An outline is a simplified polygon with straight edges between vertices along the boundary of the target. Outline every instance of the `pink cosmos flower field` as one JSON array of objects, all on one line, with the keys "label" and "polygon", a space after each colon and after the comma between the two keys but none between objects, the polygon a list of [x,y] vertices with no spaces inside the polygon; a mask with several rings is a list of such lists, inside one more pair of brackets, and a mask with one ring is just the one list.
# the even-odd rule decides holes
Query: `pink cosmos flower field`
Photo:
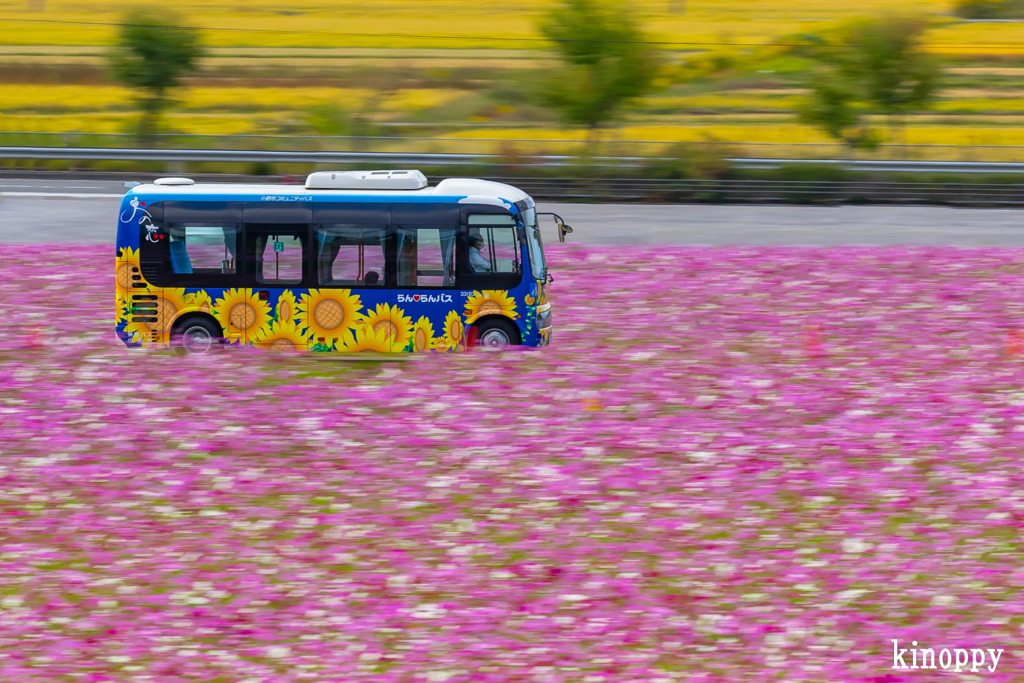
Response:
[{"label": "pink cosmos flower field", "polygon": [[333,682],[926,681],[940,671],[893,671],[893,638],[904,647],[1005,649],[996,670],[960,673],[975,681],[1022,681],[1024,453],[1024,252],[1004,249],[884,248],[552,248],[554,332],[551,348],[377,362],[241,351],[197,359],[120,347],[113,334],[113,249],[2,246],[0,258],[0,682]]}]

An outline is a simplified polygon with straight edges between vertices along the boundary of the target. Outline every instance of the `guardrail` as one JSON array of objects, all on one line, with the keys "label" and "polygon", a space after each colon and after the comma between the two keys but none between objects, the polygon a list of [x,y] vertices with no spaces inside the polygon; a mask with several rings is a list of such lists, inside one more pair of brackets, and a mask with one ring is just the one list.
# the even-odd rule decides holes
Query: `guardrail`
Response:
[{"label": "guardrail", "polygon": [[[402,122],[379,122],[377,127],[425,127],[436,132],[425,135],[410,135],[381,130],[377,135],[237,134],[228,135],[216,134],[163,133],[152,135],[154,145],[161,148],[193,149],[315,151],[364,151],[416,153],[427,152],[503,154],[509,151],[525,155],[548,154],[574,154],[573,150],[593,149],[594,143],[583,137],[510,137],[492,134],[480,135],[483,124],[441,124]],[[704,147],[722,149],[729,156],[772,159],[899,160],[918,160],[968,162],[1024,162],[1024,145],[881,144],[875,151],[855,150],[836,142],[796,142],[788,143],[708,141],[698,143]],[[59,133],[0,131],[0,145],[20,146],[131,148],[137,143],[138,137],[123,133]],[[634,151],[638,154],[678,144],[678,140],[636,140],[615,138],[615,129],[609,129],[609,137],[597,146],[621,154]],[[435,131],[453,130],[447,135]],[[402,145],[401,151],[393,149],[394,145]]]},{"label": "guardrail", "polygon": [[[811,204],[936,205],[985,208],[1024,208],[1024,184],[928,183],[915,183],[884,181],[821,181],[715,180],[682,180],[559,178],[490,177],[488,179],[512,184],[540,201],[561,201],[738,204],[748,203],[777,204]],[[440,178],[429,178],[433,183]]]},{"label": "guardrail", "polygon": [[[123,148],[75,147],[9,147],[0,147],[0,159],[21,159],[78,161],[89,160],[184,163],[188,162],[265,163],[326,165],[372,164],[387,167],[410,166],[483,166],[562,167],[584,162],[582,158],[570,155],[548,155],[524,157],[516,163],[496,154],[355,152]],[[738,168],[755,169],[774,169],[786,165],[806,165],[833,166],[852,171],[871,172],[989,174],[1024,174],[1024,163],[1003,162],[887,160],[736,158],[727,160]],[[600,156],[587,159],[586,164],[628,168],[652,161],[654,157],[622,156]]]}]

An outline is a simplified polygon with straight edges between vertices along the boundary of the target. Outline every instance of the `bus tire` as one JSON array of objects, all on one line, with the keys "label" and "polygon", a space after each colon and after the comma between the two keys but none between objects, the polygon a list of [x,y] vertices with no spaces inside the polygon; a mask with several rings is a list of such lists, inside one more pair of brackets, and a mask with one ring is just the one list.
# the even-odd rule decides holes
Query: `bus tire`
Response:
[{"label": "bus tire", "polygon": [[173,348],[183,355],[200,355],[214,352],[221,346],[223,339],[222,331],[216,323],[205,316],[198,316],[194,315],[185,317],[175,323],[171,333],[171,344]]},{"label": "bus tire", "polygon": [[521,344],[519,329],[510,321],[501,317],[491,317],[485,319],[474,326],[476,332],[474,346],[485,348],[503,348],[509,346]]}]

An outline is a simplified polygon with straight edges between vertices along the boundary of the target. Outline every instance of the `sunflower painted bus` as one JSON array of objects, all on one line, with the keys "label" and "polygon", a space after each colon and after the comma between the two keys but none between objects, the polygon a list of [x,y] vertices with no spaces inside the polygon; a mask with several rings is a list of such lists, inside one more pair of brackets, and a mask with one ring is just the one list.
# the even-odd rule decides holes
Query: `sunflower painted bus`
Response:
[{"label": "sunflower painted bus", "polygon": [[[551,336],[550,283],[534,200],[520,190],[506,184],[470,179],[446,179],[431,188],[420,171],[351,171],[311,173],[304,186],[237,184],[197,184],[187,178],[165,178],[129,189],[121,203],[116,242],[116,335],[127,347],[178,347],[189,353],[205,353],[225,345],[322,352],[454,352],[470,346],[548,346]],[[556,217],[560,241],[572,230]]]}]

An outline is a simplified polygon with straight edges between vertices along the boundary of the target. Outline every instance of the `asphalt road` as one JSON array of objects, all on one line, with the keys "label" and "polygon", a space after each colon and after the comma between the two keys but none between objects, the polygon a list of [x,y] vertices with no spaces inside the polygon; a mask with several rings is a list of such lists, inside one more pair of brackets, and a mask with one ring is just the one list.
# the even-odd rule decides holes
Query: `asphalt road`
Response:
[{"label": "asphalt road", "polygon": [[[946,245],[970,247],[990,245],[1024,247],[1024,210],[958,209],[939,207],[887,207],[841,206],[837,207],[571,204],[543,204],[538,210],[558,212],[575,230],[569,241],[583,244],[798,245]],[[113,244],[117,208],[125,189],[120,181],[16,179],[0,178],[0,243],[51,243],[55,242]],[[544,223],[546,244],[550,245],[556,241],[553,225],[548,218]]]}]

